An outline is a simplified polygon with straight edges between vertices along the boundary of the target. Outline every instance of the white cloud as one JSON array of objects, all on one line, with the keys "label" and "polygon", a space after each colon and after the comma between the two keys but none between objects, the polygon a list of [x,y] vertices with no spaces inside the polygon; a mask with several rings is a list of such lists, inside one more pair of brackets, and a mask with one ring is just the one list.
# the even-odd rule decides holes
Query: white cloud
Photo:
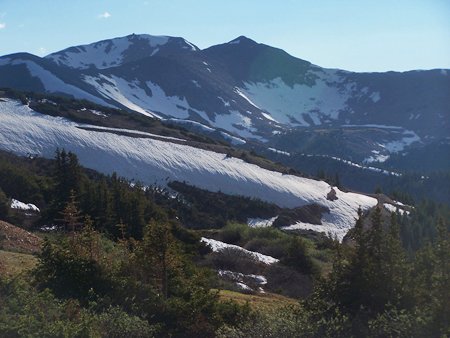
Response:
[{"label": "white cloud", "polygon": [[2,29],[6,28],[6,23],[0,23],[0,29]]},{"label": "white cloud", "polygon": [[99,19],[107,19],[111,17],[111,14],[109,12],[105,11],[105,12],[99,15],[98,16]]}]

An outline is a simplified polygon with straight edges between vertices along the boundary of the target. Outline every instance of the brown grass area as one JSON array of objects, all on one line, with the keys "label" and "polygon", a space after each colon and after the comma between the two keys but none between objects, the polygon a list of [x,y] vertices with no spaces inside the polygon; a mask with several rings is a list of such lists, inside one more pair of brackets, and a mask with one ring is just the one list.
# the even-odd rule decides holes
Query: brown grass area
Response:
[{"label": "brown grass area", "polygon": [[39,252],[41,247],[42,242],[41,238],[27,231],[3,221],[0,221],[0,249],[7,251],[19,252],[22,253],[33,254]]},{"label": "brown grass area", "polygon": [[0,276],[13,277],[19,274],[24,272],[29,271],[35,267],[37,263],[37,258],[30,254],[19,253],[0,250]]},{"label": "brown grass area", "polygon": [[241,293],[233,291],[225,290],[219,290],[219,299],[223,301],[232,300],[237,302],[238,304],[243,305],[248,302],[251,307],[256,310],[274,310],[285,306],[292,305],[297,305],[298,301],[294,299],[272,293],[246,294]]}]

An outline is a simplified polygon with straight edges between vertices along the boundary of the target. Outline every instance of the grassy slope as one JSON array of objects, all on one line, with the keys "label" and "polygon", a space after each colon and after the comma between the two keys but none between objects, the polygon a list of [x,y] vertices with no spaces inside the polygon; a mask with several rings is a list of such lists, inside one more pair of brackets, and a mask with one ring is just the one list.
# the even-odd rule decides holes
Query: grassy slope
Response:
[{"label": "grassy slope", "polygon": [[27,272],[35,267],[37,263],[37,259],[34,255],[30,254],[20,253],[0,250],[0,276],[13,277],[21,273]]},{"label": "grassy slope", "polygon": [[21,273],[31,270],[37,263],[37,259],[34,254],[40,250],[40,246],[42,242],[41,238],[27,231],[3,221],[0,221],[0,276],[13,277]]},{"label": "grassy slope", "polygon": [[295,305],[299,303],[295,299],[289,298],[284,296],[271,293],[257,294],[245,294],[233,291],[227,290],[219,290],[219,296],[222,301],[232,300],[242,305],[248,302],[251,307],[256,310],[272,310],[280,308],[289,305]]}]

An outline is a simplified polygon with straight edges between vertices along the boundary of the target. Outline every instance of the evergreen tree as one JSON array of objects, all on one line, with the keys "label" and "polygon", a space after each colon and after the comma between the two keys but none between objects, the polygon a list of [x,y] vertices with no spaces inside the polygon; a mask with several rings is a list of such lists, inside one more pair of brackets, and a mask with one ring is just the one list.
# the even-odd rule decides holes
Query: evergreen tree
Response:
[{"label": "evergreen tree", "polygon": [[5,220],[8,218],[10,207],[10,201],[5,194],[1,188],[0,189],[0,220]]},{"label": "evergreen tree", "polygon": [[69,200],[61,213],[62,217],[62,220],[66,230],[70,231],[74,236],[75,231],[79,230],[82,224],[80,220],[82,217],[79,210],[78,211],[77,203],[74,191],[71,191],[70,195]]},{"label": "evergreen tree", "polygon": [[147,275],[146,280],[156,285],[163,299],[167,299],[169,294],[169,271],[175,269],[180,263],[180,257],[175,244],[175,241],[170,231],[169,225],[167,223],[157,222],[151,222],[145,229],[143,239],[138,248],[137,253],[137,257],[141,264],[145,267],[144,271]]},{"label": "evergreen tree", "polygon": [[76,155],[70,152],[68,153],[64,150],[57,149],[55,157],[55,169],[53,177],[55,183],[53,205],[53,215],[56,215],[62,211],[71,198],[72,194],[79,196],[82,196],[82,182],[85,178],[83,174]]},{"label": "evergreen tree", "polygon": [[302,273],[307,274],[313,274],[317,272],[317,266],[313,262],[308,252],[305,242],[301,238],[297,236],[293,236],[289,241],[287,249],[287,255],[282,261],[283,264],[290,266]]},{"label": "evergreen tree", "polygon": [[[391,218],[391,226],[384,226],[382,219],[381,207],[376,207],[370,217],[370,222],[359,212],[360,216],[352,233],[354,242],[352,247],[343,247],[338,250],[338,256],[333,265],[333,269],[328,278],[318,283],[315,293],[306,304],[308,310],[330,321],[339,320],[346,316],[351,316],[351,331],[353,335],[362,336],[369,336],[369,321],[393,309],[402,309],[411,307],[412,297],[408,282],[410,274],[409,266],[406,261],[406,257],[399,238],[399,228],[394,214]],[[367,221],[367,229],[363,228]],[[343,336],[352,334],[348,332]]]}]

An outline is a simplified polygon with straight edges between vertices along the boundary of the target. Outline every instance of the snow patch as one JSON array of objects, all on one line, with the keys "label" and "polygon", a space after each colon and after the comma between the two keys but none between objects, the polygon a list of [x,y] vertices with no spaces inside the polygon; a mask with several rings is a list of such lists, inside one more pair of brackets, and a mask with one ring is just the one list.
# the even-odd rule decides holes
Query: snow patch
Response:
[{"label": "snow patch", "polygon": [[279,121],[277,121],[268,114],[263,112],[260,113],[267,119],[271,121],[279,123],[277,122]]},{"label": "snow patch", "polygon": [[92,110],[88,110],[93,114],[101,117],[103,117],[105,118],[109,116],[100,111],[91,109]]},{"label": "snow patch", "polygon": [[258,107],[252,100],[247,97],[249,96],[246,96],[242,90],[236,87],[234,91],[236,92],[234,93],[236,93],[243,98],[249,103],[256,108],[260,109],[262,109]]},{"label": "snow patch", "polygon": [[370,96],[369,98],[373,101],[372,102],[376,103],[377,102],[381,99],[380,93],[378,92],[373,92]]},{"label": "snow patch", "polygon": [[245,138],[261,138],[253,134],[257,129],[252,128],[251,119],[243,115],[238,111],[233,110],[226,114],[216,114],[214,120],[213,125],[225,129]]},{"label": "snow patch", "polygon": [[168,118],[170,119],[164,119],[164,121],[167,121],[172,122],[178,124],[189,124],[199,128],[200,129],[201,129],[208,132],[214,132],[215,130],[215,129],[205,125],[196,121],[191,120],[187,120],[172,118]]},{"label": "snow patch", "polygon": [[222,98],[223,97],[217,97],[218,99],[222,101],[222,102],[225,107],[229,107],[230,105],[230,103]]},{"label": "snow patch", "polygon": [[362,127],[375,128],[385,129],[402,130],[403,128],[404,127],[387,125],[373,124],[364,124],[360,125],[348,124],[343,124],[342,127],[351,128],[358,128]]},{"label": "snow patch", "polygon": [[[315,124],[320,125],[319,114],[333,119],[337,119],[341,111],[345,111],[348,108],[346,103],[354,91],[353,87],[347,86],[343,89],[339,89],[338,86],[344,80],[334,71],[327,70],[328,74],[314,73],[318,78],[312,86],[301,84],[288,85],[279,77],[267,82],[246,82],[240,92],[256,107],[264,107],[266,111],[270,114],[272,118],[281,123],[289,124],[295,124],[303,126],[309,126],[302,115],[309,115]],[[297,122],[293,123],[293,120],[289,117],[293,117]]]},{"label": "snow patch", "polygon": [[29,203],[27,204],[15,199],[12,199],[10,208],[15,209],[26,211],[30,211],[38,213],[40,212],[40,210],[36,205]]},{"label": "snow patch", "polygon": [[191,80],[192,83],[198,88],[202,88],[200,84],[199,84],[197,80]]},{"label": "snow patch", "polygon": [[407,216],[408,214],[409,216],[410,212],[399,208],[398,207],[391,204],[385,203],[383,205],[389,212],[393,212],[395,213],[399,212],[401,214],[399,215],[404,215],[406,213]]},{"label": "snow patch", "polygon": [[236,282],[236,284],[241,290],[248,291],[253,291],[253,289],[252,289],[248,286],[245,284],[241,282]]},{"label": "snow patch", "polygon": [[278,217],[279,216],[275,216],[275,217],[267,219],[255,218],[248,218],[247,221],[247,225],[250,227],[254,228],[258,228],[271,227],[275,221]]},{"label": "snow patch", "polygon": [[412,143],[419,142],[422,140],[420,138],[415,132],[411,131],[406,131],[402,134],[404,135],[402,139],[400,140],[390,142],[380,145],[384,148],[391,153],[397,153],[403,151],[406,147],[411,145]]},{"label": "snow patch", "polygon": [[273,257],[256,252],[247,250],[239,246],[225,243],[220,241],[203,237],[202,236],[201,241],[208,245],[211,248],[213,252],[219,252],[228,249],[233,249],[238,250],[243,252],[257,261],[269,265],[278,262],[279,260]]},{"label": "snow patch", "polygon": [[301,154],[304,156],[309,157],[320,157],[332,159],[346,164],[355,167],[365,170],[368,170],[380,173],[386,175],[390,175],[399,177],[403,175],[402,174],[397,172],[394,172],[370,166],[366,166],[347,160],[338,157],[326,155]]},{"label": "snow patch", "polygon": [[[388,155],[380,154],[378,153],[365,159],[364,160],[363,162],[366,163],[370,163],[377,162],[381,163],[384,162],[389,159],[390,156]],[[372,152],[374,152],[373,150]]]},{"label": "snow patch", "polygon": [[235,282],[241,289],[249,291],[254,291],[246,284],[251,283],[253,287],[253,285],[259,286],[258,289],[259,292],[263,293],[264,291],[261,286],[267,285],[267,281],[266,277],[261,275],[247,274],[240,273],[227,270],[218,270],[218,275],[222,278],[227,279]]},{"label": "snow patch", "polygon": [[226,139],[231,142],[231,144],[235,145],[239,145],[246,144],[246,142],[244,139],[234,136],[222,131],[220,131],[220,134]]},{"label": "snow patch", "polygon": [[160,118],[158,115],[148,110],[143,109],[147,104],[148,97],[144,90],[136,86],[136,83],[131,83],[121,78],[114,76],[108,77],[101,74],[100,77],[89,76],[85,75],[83,79],[87,84],[92,85],[104,98],[111,99],[128,108],[147,116]]},{"label": "snow patch", "polygon": [[229,42],[227,43],[231,45],[234,44],[240,44],[240,42],[241,42],[239,38],[236,39]]},{"label": "snow patch", "polygon": [[281,154],[283,155],[290,156],[292,155],[288,152],[280,150],[270,147],[268,148],[267,149],[275,153]]}]

